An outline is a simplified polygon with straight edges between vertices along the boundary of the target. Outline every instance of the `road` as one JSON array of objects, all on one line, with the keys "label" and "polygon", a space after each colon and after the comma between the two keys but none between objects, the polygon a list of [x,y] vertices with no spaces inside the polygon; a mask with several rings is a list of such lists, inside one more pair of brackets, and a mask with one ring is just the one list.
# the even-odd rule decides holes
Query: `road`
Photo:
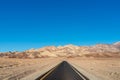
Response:
[{"label": "road", "polygon": [[58,65],[47,72],[41,76],[36,79],[37,80],[90,80],[82,74],[80,72],[67,62],[65,61],[64,61],[62,62]]}]

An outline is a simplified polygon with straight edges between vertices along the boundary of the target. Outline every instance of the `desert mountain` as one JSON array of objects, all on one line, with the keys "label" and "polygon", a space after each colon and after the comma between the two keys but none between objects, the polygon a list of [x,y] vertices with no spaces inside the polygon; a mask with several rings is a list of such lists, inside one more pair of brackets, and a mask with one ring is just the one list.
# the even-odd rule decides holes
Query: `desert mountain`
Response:
[{"label": "desert mountain", "polygon": [[0,56],[2,57],[17,58],[34,58],[49,57],[120,57],[120,42],[117,42],[113,44],[98,44],[91,46],[83,46],[69,45],[54,47],[56,46],[49,46],[37,49],[33,49],[27,50],[23,52],[11,52],[1,53]]},{"label": "desert mountain", "polygon": [[120,49],[120,41],[113,44],[113,45],[119,49]]}]

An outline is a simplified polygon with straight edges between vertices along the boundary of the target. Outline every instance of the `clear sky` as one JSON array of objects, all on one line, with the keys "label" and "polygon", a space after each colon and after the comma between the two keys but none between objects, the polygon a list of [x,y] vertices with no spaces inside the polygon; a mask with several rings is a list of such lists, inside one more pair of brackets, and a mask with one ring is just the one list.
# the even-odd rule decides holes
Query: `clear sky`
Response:
[{"label": "clear sky", "polygon": [[98,43],[112,43],[120,40],[120,0],[0,0],[0,52],[3,51],[16,51],[14,50],[20,51],[25,50],[31,48],[38,48],[43,46],[54,45],[56,46],[61,45],[69,44],[82,45],[90,45]]}]

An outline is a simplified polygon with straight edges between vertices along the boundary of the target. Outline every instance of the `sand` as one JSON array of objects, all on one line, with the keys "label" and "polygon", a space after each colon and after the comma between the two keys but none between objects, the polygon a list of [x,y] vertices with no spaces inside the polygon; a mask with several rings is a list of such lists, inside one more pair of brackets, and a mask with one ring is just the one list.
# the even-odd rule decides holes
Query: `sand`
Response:
[{"label": "sand", "polygon": [[[61,61],[65,60],[72,64],[72,65],[76,65],[76,68],[79,69],[79,68],[84,70],[88,73],[93,75],[103,80],[120,80],[120,59],[118,58],[95,58],[97,59],[93,58],[49,58],[33,59],[23,59],[7,58],[0,58],[0,80],[14,80],[18,79],[19,80],[26,79],[26,80],[29,78],[25,78],[31,76],[36,77],[44,73],[51,68],[55,66],[61,62]],[[33,75],[37,75],[37,76],[35,76]]]},{"label": "sand", "polygon": [[68,61],[74,64],[79,66],[80,68],[86,71],[86,72],[91,74],[101,79],[102,80],[120,80],[120,59],[116,58],[95,58],[97,59],[93,58],[95,59],[81,58],[83,59],[79,58],[75,58],[73,59],[68,59]]},{"label": "sand", "polygon": [[14,59],[10,58],[12,59],[7,58],[9,59],[4,58],[0,58],[0,80],[13,80],[20,79],[29,75],[38,71],[40,71],[45,68],[45,67],[49,65],[56,64],[58,61],[58,64],[60,60],[58,59],[54,60],[56,59],[51,58],[37,59]]}]

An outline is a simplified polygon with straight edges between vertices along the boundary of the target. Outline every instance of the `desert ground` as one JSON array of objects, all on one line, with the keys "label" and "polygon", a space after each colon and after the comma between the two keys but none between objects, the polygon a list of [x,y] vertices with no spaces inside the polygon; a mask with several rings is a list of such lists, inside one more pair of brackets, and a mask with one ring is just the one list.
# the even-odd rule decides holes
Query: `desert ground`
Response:
[{"label": "desert ground", "polygon": [[[83,58],[77,57],[75,58],[45,58],[29,59],[24,59],[8,58],[0,58],[0,80],[31,80],[29,79],[33,80],[36,76],[36,78],[43,74],[50,69],[58,64],[63,61],[67,61],[79,70],[79,71],[83,70],[87,73],[82,72],[88,76],[90,74],[102,80],[120,80],[120,59],[118,58]],[[31,78],[34,77],[33,79]]]},{"label": "desert ground", "polygon": [[88,59],[84,58],[80,59],[82,58],[76,58],[72,59],[73,58],[69,59],[68,58],[68,62],[70,62],[76,65],[87,72],[84,74],[89,73],[88,75],[91,74],[97,77],[101,80],[120,80],[120,59],[119,58],[115,59],[117,58],[95,58],[89,59],[91,58]]}]

